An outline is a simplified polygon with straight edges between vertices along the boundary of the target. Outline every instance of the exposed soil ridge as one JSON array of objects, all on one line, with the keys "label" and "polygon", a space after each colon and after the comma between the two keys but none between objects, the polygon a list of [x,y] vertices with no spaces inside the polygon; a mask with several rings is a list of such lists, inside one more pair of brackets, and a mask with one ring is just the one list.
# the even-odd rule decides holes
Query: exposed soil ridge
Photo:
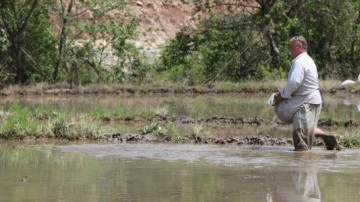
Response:
[{"label": "exposed soil ridge", "polygon": [[[195,118],[184,116],[172,116],[166,115],[162,116],[158,115],[154,118],[128,117],[121,118],[103,117],[102,120],[106,122],[151,122],[155,122],[161,124],[166,124],[176,122],[183,124],[202,124],[207,127],[219,128],[220,127],[247,127],[270,126],[280,126],[289,125],[277,119],[269,119],[256,116],[257,117],[234,117],[216,116],[205,118]],[[351,119],[343,121],[338,121],[330,119],[319,119],[318,126],[327,128],[328,127],[347,127],[345,128],[354,127],[360,127],[360,121],[358,120]]]}]

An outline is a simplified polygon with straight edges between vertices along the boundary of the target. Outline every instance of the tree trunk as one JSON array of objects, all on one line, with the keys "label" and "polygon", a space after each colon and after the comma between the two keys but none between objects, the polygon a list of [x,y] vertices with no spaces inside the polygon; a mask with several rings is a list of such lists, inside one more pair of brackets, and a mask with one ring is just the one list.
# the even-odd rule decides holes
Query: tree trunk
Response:
[{"label": "tree trunk", "polygon": [[[56,82],[59,72],[60,66],[63,61],[64,53],[65,47],[66,49],[67,34],[67,30],[68,16],[70,16],[73,4],[75,3],[73,2],[75,1],[71,0],[68,5],[66,12],[65,9],[62,9],[61,13],[62,19],[62,27],[60,35],[59,46],[59,51],[57,60],[55,66],[53,74],[53,81]],[[63,5],[63,1],[62,0],[61,5]]]},{"label": "tree trunk", "polygon": [[12,48],[14,49],[13,51],[15,55],[14,54],[15,62],[15,69],[16,73],[15,80],[17,84],[20,84],[26,81],[26,78],[24,76],[24,72],[22,62],[22,57],[21,44],[18,44],[14,47]]},{"label": "tree trunk", "polygon": [[278,68],[280,63],[280,53],[272,34],[271,33],[269,29],[267,28],[265,32],[265,34],[269,44],[271,57],[272,59],[271,67],[274,68]]},{"label": "tree trunk", "polygon": [[[38,5],[38,0],[34,0],[31,2],[29,2],[30,7],[29,10],[22,13],[18,10],[15,10],[16,6],[13,1],[12,3],[6,2],[1,2],[1,12],[0,12],[4,28],[8,36],[10,42],[11,54],[14,64],[14,68],[11,72],[15,74],[15,81],[18,85],[27,81],[25,70],[23,64],[22,49],[23,45],[23,41],[22,36],[26,29],[28,25],[29,20]],[[13,12],[13,16],[18,16],[23,14],[24,18],[19,19],[15,17],[12,20],[9,16],[7,12]]]}]

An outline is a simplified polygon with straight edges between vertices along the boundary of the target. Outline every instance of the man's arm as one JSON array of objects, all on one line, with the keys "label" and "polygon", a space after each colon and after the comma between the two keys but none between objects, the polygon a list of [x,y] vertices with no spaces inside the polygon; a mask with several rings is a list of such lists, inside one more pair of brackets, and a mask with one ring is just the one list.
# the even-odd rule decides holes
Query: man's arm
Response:
[{"label": "man's arm", "polygon": [[288,80],[287,84],[285,86],[281,92],[280,90],[281,97],[284,98],[291,98],[292,94],[299,88],[304,78],[304,69],[302,65],[300,63],[296,62],[292,64],[293,66],[290,71],[289,73]]}]

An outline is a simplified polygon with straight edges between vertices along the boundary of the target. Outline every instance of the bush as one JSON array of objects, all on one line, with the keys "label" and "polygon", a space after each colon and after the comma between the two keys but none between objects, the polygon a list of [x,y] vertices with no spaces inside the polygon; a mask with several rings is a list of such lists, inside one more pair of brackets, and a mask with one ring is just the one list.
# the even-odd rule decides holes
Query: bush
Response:
[{"label": "bush", "polygon": [[[269,59],[267,52],[264,47],[265,45],[255,32],[255,28],[249,24],[244,25],[239,23],[246,21],[248,17],[240,14],[232,16],[222,17],[213,14],[210,18],[201,22],[199,26],[201,31],[196,33],[192,33],[185,29],[178,33],[165,47],[160,57],[162,64],[157,72],[167,72],[168,79],[174,82],[181,81],[191,85],[207,83],[217,81],[235,81],[253,79],[263,79],[268,73],[268,68],[266,68]],[[261,66],[265,68],[259,68]]]}]

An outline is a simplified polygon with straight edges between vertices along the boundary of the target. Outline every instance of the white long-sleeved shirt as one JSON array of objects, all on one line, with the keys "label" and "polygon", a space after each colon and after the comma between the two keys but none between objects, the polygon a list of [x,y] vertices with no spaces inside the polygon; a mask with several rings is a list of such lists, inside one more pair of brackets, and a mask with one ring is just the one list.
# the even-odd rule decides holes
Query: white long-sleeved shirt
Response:
[{"label": "white long-sleeved shirt", "polygon": [[287,83],[281,92],[281,96],[284,98],[294,98],[298,96],[303,98],[306,103],[315,104],[320,104],[322,101],[319,89],[318,77],[317,68],[312,58],[305,52],[304,52],[292,60],[291,68],[288,74],[288,81]]}]

